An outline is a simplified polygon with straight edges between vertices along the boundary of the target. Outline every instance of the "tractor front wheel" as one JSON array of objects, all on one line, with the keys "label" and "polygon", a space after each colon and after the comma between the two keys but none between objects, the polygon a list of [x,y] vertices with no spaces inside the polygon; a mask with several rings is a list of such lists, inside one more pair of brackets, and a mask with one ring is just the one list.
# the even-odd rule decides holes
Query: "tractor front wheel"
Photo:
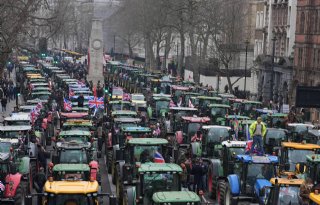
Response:
[{"label": "tractor front wheel", "polygon": [[14,197],[14,205],[24,205],[25,203],[24,204],[25,200],[24,202],[25,198],[25,194],[24,189],[23,190],[21,183],[17,188],[16,193]]},{"label": "tractor front wheel", "polygon": [[221,182],[219,182],[217,196],[217,198],[219,205],[233,205],[232,200],[230,189],[230,188],[227,182],[223,181]]}]

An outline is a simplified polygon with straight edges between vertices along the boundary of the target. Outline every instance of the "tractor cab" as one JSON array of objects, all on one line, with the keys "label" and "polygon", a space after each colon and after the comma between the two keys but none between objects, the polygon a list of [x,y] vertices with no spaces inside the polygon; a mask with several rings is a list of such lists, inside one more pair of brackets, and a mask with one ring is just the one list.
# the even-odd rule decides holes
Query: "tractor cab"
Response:
[{"label": "tractor cab", "polygon": [[116,110],[118,111],[114,111],[111,113],[112,119],[117,118],[133,118],[137,117],[137,112],[133,111],[125,110]]},{"label": "tractor cab", "polygon": [[230,111],[230,107],[229,105],[221,104],[211,104],[209,105],[208,106],[208,111],[207,115],[210,116],[211,119],[213,124],[225,125],[226,124],[226,120],[227,119],[224,117],[228,115]]},{"label": "tractor cab", "polygon": [[[308,155],[306,156],[307,160],[306,167],[307,168],[306,173],[309,178],[311,178],[314,183],[314,186],[312,190],[312,193],[310,193],[309,198],[314,202],[317,204],[319,204],[320,200],[320,194],[319,196],[320,186],[320,155],[318,154],[311,154],[313,155]],[[302,166],[300,167],[304,167],[306,166]],[[303,171],[305,171],[304,169]]]},{"label": "tractor cab", "polygon": [[250,116],[250,114],[254,116],[255,116],[256,110],[257,109],[261,109],[262,107],[262,102],[256,101],[250,101],[246,100],[242,102],[242,110],[241,110],[245,115]]},{"label": "tractor cab", "polygon": [[217,95],[222,98],[222,103],[228,105],[230,104],[230,99],[234,99],[236,97],[232,94],[226,93],[221,93]]},{"label": "tractor cab", "polygon": [[298,205],[300,200],[300,186],[304,183],[304,179],[299,179],[279,178],[272,178],[270,181],[272,185],[271,187],[265,187],[264,189],[260,190],[259,197],[264,203],[264,204],[269,205],[290,205],[288,204],[294,205]]},{"label": "tractor cab", "polygon": [[236,204],[242,201],[254,203],[254,202],[259,203],[261,200],[259,194],[261,190],[265,187],[270,187],[271,185],[270,179],[276,175],[276,167],[278,164],[278,156],[262,156],[240,155],[236,155],[237,162],[236,164],[241,172],[228,175],[224,180],[219,181],[218,188],[218,204]]},{"label": "tractor cab", "polygon": [[112,175],[116,184],[117,192],[117,197],[118,199],[122,196],[125,186],[130,185],[135,185],[138,181],[138,168],[145,163],[156,162],[160,163],[164,163],[165,161],[162,154],[165,149],[165,146],[167,146],[168,142],[167,140],[159,138],[130,138],[126,143],[124,147],[119,147],[113,151],[116,153],[114,155]]},{"label": "tractor cab", "polygon": [[76,141],[72,140],[73,141],[65,142],[57,142],[52,155],[52,162],[55,164],[89,164],[92,160],[97,161],[97,158],[95,154],[93,154],[97,151],[92,147],[91,142],[79,143]]},{"label": "tractor cab", "polygon": [[270,127],[281,128],[286,129],[286,128],[284,124],[285,119],[287,118],[288,114],[282,113],[271,113],[273,114],[269,114],[266,121],[264,122],[267,122],[267,126]]},{"label": "tractor cab", "polygon": [[281,149],[281,144],[282,142],[287,140],[287,130],[278,128],[267,128],[267,132],[265,137],[264,140],[264,144],[266,153],[271,153],[276,152],[274,153],[279,153]]},{"label": "tractor cab", "polygon": [[133,204],[131,203],[137,201],[137,204],[146,205],[152,204],[152,200],[155,193],[164,192],[170,192],[172,191],[177,192],[181,191],[181,185],[180,178],[182,171],[181,167],[179,165],[168,163],[161,163],[163,164],[155,163],[148,163],[140,165],[137,172],[138,176],[136,185],[132,187],[123,187],[123,200],[128,202],[128,204]]},{"label": "tractor cab", "polygon": [[171,98],[171,95],[157,94],[153,94],[152,101],[152,107],[154,108],[153,113],[153,117],[161,117],[165,116],[165,115],[169,110]]},{"label": "tractor cab", "polygon": [[182,117],[191,117],[195,115],[196,115],[198,110],[196,108],[184,107],[170,107],[170,113],[173,119],[173,129],[174,131],[181,122],[182,120]]},{"label": "tractor cab", "polygon": [[211,158],[215,158],[221,156],[217,153],[221,150],[222,146],[221,142],[232,139],[231,138],[231,128],[226,126],[210,125],[204,125],[206,126],[202,126],[203,139],[202,140],[202,156],[204,157]]},{"label": "tractor cab", "polygon": [[280,174],[287,175],[295,175],[295,171],[297,163],[298,164],[305,164],[307,160],[305,155],[311,155],[316,154],[318,153],[320,149],[320,145],[314,144],[303,143],[289,142],[282,142],[282,145],[280,159]]},{"label": "tractor cab", "polygon": [[315,126],[311,124],[297,123],[289,123],[287,127],[288,131],[288,136],[290,141],[297,142],[301,142],[307,138],[308,134],[308,130],[312,130],[314,127]]},{"label": "tractor cab", "polygon": [[132,127],[124,126],[126,127],[121,127],[119,134],[119,135],[116,136],[114,140],[117,142],[112,144],[118,144],[122,147],[126,141],[132,138],[151,138],[152,136],[152,130],[148,127],[142,127],[138,126]]},{"label": "tractor cab", "polygon": [[183,95],[182,96],[183,92],[185,92],[190,91],[190,87],[181,86],[177,85],[173,85],[171,86],[173,99],[174,102],[178,102],[178,101],[181,95],[182,97]]},{"label": "tractor cab", "polygon": [[29,113],[22,113],[18,112],[20,113],[13,113],[9,116],[4,118],[4,125],[21,126],[30,126],[31,124],[31,118]]},{"label": "tractor cab", "polygon": [[201,96],[197,96],[195,97],[191,97],[191,102],[195,107],[199,108],[199,112],[200,110],[202,114],[206,113],[210,104],[220,104],[222,102],[222,98],[218,97]]},{"label": "tractor cab", "polygon": [[196,97],[201,95],[199,93],[191,92],[182,92],[183,100],[183,104],[186,106],[190,105],[189,104],[190,101],[191,103],[191,97]]},{"label": "tractor cab", "polygon": [[115,111],[124,110],[131,111],[129,110],[134,110],[134,108],[130,102],[128,101],[123,101],[113,100],[115,101],[110,101],[108,105],[109,108],[108,109],[110,112],[111,113]]},{"label": "tractor cab", "polygon": [[36,153],[34,144],[30,142],[29,130],[30,131],[32,126],[26,125],[22,126],[0,126],[0,152],[4,153],[3,152],[7,153],[12,152],[21,154],[24,156],[27,151],[33,152]]},{"label": "tractor cab", "polygon": [[92,133],[90,134],[94,134],[94,132],[96,129],[94,126],[93,122],[90,120],[82,120],[78,119],[80,120],[68,120],[63,124],[62,129],[62,130],[66,131],[73,130],[88,131]]}]

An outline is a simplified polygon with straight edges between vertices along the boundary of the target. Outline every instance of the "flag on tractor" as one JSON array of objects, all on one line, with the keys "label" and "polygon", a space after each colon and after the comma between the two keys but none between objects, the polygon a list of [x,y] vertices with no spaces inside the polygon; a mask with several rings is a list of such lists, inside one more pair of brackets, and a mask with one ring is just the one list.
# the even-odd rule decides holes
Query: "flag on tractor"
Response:
[{"label": "flag on tractor", "polygon": [[71,97],[75,95],[74,91],[71,89],[69,89],[69,97]]},{"label": "flag on tractor", "polygon": [[165,161],[162,155],[157,151],[154,153],[154,163],[165,163]]},{"label": "flag on tractor", "polygon": [[72,109],[72,105],[71,101],[68,100],[64,98],[64,110],[69,111],[73,110]]},{"label": "flag on tractor", "polygon": [[89,107],[92,108],[104,108],[104,99],[103,97],[97,98],[99,97],[90,96],[88,103]]}]

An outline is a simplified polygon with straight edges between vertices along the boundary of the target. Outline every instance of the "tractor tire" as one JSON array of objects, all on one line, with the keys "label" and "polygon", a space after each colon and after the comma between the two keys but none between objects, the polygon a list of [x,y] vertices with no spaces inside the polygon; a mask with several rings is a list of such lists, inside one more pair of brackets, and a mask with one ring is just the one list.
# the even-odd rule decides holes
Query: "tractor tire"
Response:
[{"label": "tractor tire", "polygon": [[111,171],[112,181],[113,185],[116,185],[117,177],[116,171],[115,168],[111,168],[112,170]]},{"label": "tractor tire", "polygon": [[35,176],[37,173],[38,172],[37,163],[36,161],[31,161],[30,159],[30,173],[31,171],[30,175],[31,179],[30,178],[31,183],[35,177]]},{"label": "tractor tire", "polygon": [[17,187],[16,193],[14,197],[14,205],[24,205],[25,203],[25,192],[21,184]]},{"label": "tractor tire", "polygon": [[210,198],[215,199],[216,199],[217,192],[217,188],[216,179],[211,175],[213,175],[212,170],[210,167],[207,174],[207,180],[208,194]]},{"label": "tractor tire", "polygon": [[107,160],[106,165],[107,165],[108,173],[112,173],[112,162],[113,154],[112,150],[110,151],[109,149],[107,152],[106,160],[107,158],[106,162]]},{"label": "tractor tire", "polygon": [[117,175],[116,182],[116,189],[117,197],[119,204],[120,205],[122,205],[123,199],[123,191],[124,193],[123,185],[121,180],[121,176],[119,175],[120,173],[120,168],[118,164],[116,167],[116,172],[115,174]]},{"label": "tractor tire", "polygon": [[227,182],[223,181],[221,183],[220,181],[218,187],[217,196],[218,204],[221,205],[233,205],[230,191],[230,188]]},{"label": "tractor tire", "polygon": [[[135,203],[135,199],[133,193],[129,190],[125,191],[124,191],[123,197],[123,201],[122,204],[125,205],[134,205]],[[128,192],[129,191],[131,192]]]}]

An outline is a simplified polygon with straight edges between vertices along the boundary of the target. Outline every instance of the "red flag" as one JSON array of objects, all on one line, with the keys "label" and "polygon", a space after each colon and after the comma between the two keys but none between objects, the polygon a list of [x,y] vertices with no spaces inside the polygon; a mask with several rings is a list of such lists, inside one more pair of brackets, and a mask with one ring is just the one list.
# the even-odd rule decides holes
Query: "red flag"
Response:
[{"label": "red flag", "polygon": [[94,97],[97,97],[97,90],[96,86],[94,86],[93,91]]}]

